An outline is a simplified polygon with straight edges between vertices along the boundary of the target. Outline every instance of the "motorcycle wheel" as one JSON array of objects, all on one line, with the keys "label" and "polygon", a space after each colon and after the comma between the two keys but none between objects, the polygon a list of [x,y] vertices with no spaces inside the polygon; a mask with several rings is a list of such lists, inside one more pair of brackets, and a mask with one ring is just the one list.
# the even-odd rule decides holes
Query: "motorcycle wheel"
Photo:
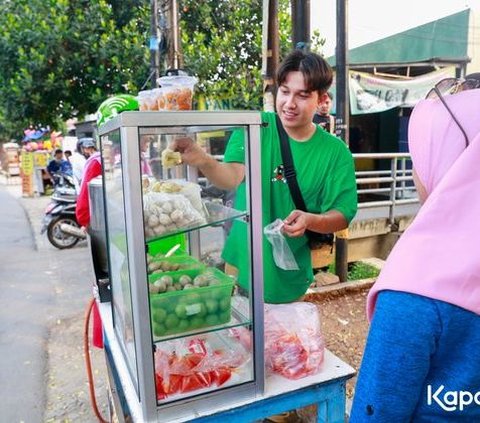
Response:
[{"label": "motorcycle wheel", "polygon": [[69,217],[61,216],[57,216],[52,220],[48,226],[47,231],[47,235],[48,239],[53,246],[59,249],[64,249],[71,248],[77,244],[80,238],[64,233],[60,228],[60,224],[64,223],[78,227],[80,227],[77,222],[73,219]]}]

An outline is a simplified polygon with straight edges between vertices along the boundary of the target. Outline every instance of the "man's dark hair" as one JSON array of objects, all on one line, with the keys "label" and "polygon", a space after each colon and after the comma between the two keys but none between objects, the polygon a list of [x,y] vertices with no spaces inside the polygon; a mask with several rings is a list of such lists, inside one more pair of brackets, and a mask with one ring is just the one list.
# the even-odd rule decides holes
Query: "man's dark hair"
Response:
[{"label": "man's dark hair", "polygon": [[277,86],[282,85],[290,72],[300,71],[304,76],[306,87],[309,92],[317,91],[321,94],[327,92],[332,83],[333,77],[333,70],[323,57],[313,52],[305,52],[301,50],[294,50],[285,57],[281,64],[277,72]]},{"label": "man's dark hair", "polygon": [[63,154],[63,150],[61,149],[56,149],[54,153],[54,155],[61,154]]},{"label": "man's dark hair", "polygon": [[70,150],[66,150],[64,153],[66,157],[68,157],[72,156],[72,152]]},{"label": "man's dark hair", "polygon": [[333,96],[331,92],[329,91],[328,90],[327,94],[331,101],[332,100],[333,102]]}]

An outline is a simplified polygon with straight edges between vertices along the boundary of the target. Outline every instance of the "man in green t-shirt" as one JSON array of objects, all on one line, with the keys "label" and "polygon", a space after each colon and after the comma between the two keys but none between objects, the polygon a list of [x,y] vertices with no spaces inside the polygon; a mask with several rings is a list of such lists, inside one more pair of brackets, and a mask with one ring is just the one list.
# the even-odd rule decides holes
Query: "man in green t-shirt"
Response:
[{"label": "man in green t-shirt", "polygon": [[[297,210],[283,174],[283,162],[280,150],[280,143],[274,113],[262,113],[261,146],[263,227],[279,218],[284,221],[283,232],[298,264],[299,270],[284,270],[275,265],[271,244],[264,238],[263,246],[264,262],[264,300],[269,303],[285,303],[295,301],[303,296],[313,279],[311,255],[305,234],[306,230],[322,233],[331,233],[347,228],[357,209],[357,198],[354,165],[351,153],[343,142],[311,121],[320,103],[324,102],[333,77],[332,70],[326,61],[318,55],[295,50],[287,56],[280,66],[277,75],[277,85],[276,110],[288,135],[298,182],[308,212]],[[240,132],[234,132],[229,141],[223,163],[218,162],[196,144],[187,139],[177,140],[173,147],[182,154],[182,162],[198,167],[211,183],[222,189],[236,189],[235,209],[245,210],[246,205],[244,156],[244,139]],[[243,288],[248,288],[249,266],[250,258],[248,257],[246,224],[235,220],[227,240],[223,254],[225,261],[238,269],[238,282]]]}]

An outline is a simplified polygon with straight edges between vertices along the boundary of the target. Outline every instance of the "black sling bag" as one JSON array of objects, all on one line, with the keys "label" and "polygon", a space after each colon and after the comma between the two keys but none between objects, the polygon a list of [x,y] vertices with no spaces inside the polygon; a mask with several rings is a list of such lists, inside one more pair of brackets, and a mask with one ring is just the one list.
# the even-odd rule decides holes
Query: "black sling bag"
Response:
[{"label": "black sling bag", "polygon": [[[290,146],[288,136],[278,115],[276,115],[276,121],[280,142],[280,146],[284,170],[284,175],[287,181],[291,195],[297,209],[303,211],[307,212],[306,206],[298,184]],[[334,235],[331,233],[324,234],[307,230],[304,234],[307,236],[309,245],[311,249],[318,248],[324,244],[333,245]]]}]

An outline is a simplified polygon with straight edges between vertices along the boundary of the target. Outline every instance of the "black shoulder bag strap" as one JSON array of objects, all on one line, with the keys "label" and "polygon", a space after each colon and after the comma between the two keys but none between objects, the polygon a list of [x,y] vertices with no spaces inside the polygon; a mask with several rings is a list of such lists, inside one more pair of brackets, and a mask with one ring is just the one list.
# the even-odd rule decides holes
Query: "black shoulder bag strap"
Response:
[{"label": "black shoulder bag strap", "polygon": [[297,177],[297,172],[295,172],[295,166],[293,163],[292,151],[290,148],[290,143],[288,140],[288,136],[278,115],[276,114],[278,135],[280,139],[280,151],[282,152],[283,168],[283,173],[288,184],[292,198],[296,208],[306,212],[307,208],[298,184]]},{"label": "black shoulder bag strap", "polygon": [[276,115],[276,120],[277,128],[280,140],[280,145],[285,177],[287,181],[293,201],[294,201],[296,208],[303,211],[307,211],[305,203],[298,184],[290,146],[288,136],[278,115]]},{"label": "black shoulder bag strap", "polygon": [[[287,181],[291,195],[297,209],[303,211],[307,212],[307,208],[298,184],[291,150],[287,134],[278,115],[276,115],[276,123],[280,141],[280,146],[284,170],[284,175]],[[319,243],[327,243],[332,244],[333,240],[333,234],[321,234],[307,230],[305,234],[309,240],[309,243],[313,245]]]}]

